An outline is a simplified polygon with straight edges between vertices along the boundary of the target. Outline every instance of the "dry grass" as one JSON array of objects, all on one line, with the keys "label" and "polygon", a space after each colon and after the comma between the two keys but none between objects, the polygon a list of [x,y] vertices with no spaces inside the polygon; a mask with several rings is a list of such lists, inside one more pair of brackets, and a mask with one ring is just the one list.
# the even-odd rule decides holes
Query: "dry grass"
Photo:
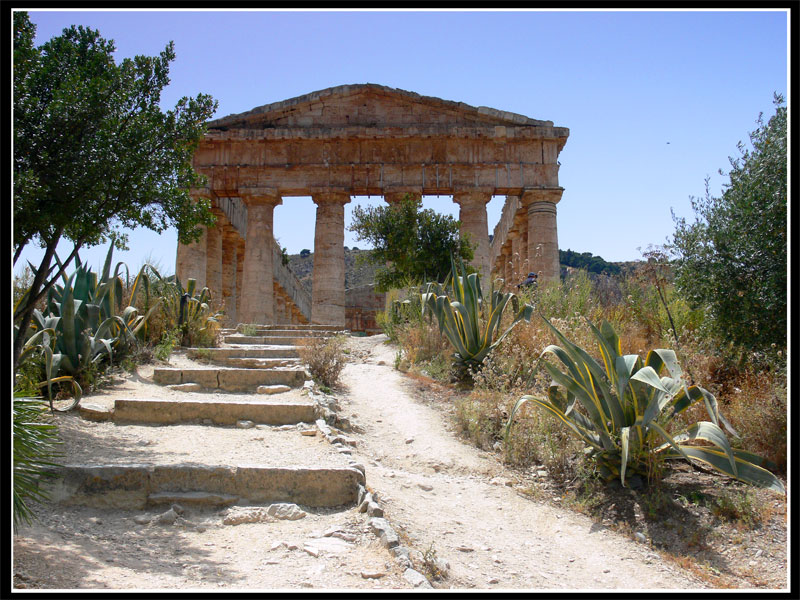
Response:
[{"label": "dry grass", "polygon": [[[644,356],[655,347],[676,349],[687,379],[704,387],[717,397],[721,411],[742,437],[733,444],[761,455],[775,462],[782,473],[786,468],[787,391],[785,371],[742,370],[734,366],[728,355],[702,338],[698,328],[698,314],[690,310],[670,287],[666,290],[670,311],[676,324],[680,345],[676,344],[665,310],[658,304],[655,289],[642,278],[630,277],[620,283],[622,294],[593,294],[592,282],[582,272],[574,272],[562,283],[544,285],[533,293],[525,292],[519,299],[534,302],[537,313],[546,318],[571,341],[599,360],[596,342],[588,323],[599,325],[604,319],[610,322],[619,336],[623,353]],[[502,438],[502,429],[512,404],[523,394],[545,394],[547,381],[542,372],[535,372],[537,360],[547,346],[559,342],[540,317],[535,314],[530,323],[520,322],[474,376],[474,390],[470,396],[457,400],[456,413],[462,432],[481,447],[489,448]],[[574,471],[580,444],[552,418],[532,408],[526,408],[518,418],[504,449],[505,459],[514,465],[545,464],[557,473]],[[412,321],[398,328],[397,337],[402,349],[402,366],[443,381],[452,349],[435,326]],[[695,405],[679,420],[687,425],[709,417],[702,405]],[[504,317],[504,327],[511,323],[511,310]]]},{"label": "dry grass", "polygon": [[338,385],[341,372],[347,361],[345,350],[346,339],[343,335],[334,337],[317,337],[299,338],[295,341],[300,358],[308,367],[309,371],[316,382],[328,388],[334,388]]}]

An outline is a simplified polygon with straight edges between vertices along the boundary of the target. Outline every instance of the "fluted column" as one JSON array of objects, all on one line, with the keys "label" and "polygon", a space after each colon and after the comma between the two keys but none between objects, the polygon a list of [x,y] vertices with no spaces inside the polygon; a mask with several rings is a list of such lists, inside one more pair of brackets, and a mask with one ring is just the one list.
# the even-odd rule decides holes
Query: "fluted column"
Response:
[{"label": "fluted column", "polygon": [[238,323],[237,318],[236,302],[237,292],[237,280],[236,276],[238,241],[240,237],[233,226],[228,222],[223,228],[222,269],[222,300],[226,316],[226,320],[229,326],[234,326]]},{"label": "fluted column", "polygon": [[247,223],[245,252],[242,278],[240,319],[242,323],[270,324],[274,323],[273,260],[273,215],[275,207],[283,202],[278,195],[242,195],[247,207]]},{"label": "fluted column", "polygon": [[[207,227],[199,224],[198,228],[203,232],[197,241],[189,244],[182,244],[179,240],[177,246],[175,273],[182,286],[186,287],[189,278],[194,278],[197,282],[197,289],[202,289],[206,284],[207,252]],[[192,200],[196,202],[200,198],[210,199],[210,192],[204,188],[193,188],[191,194]]]},{"label": "fluted column", "polygon": [[234,304],[236,312],[236,322],[237,324],[241,322],[241,308],[242,286],[244,267],[244,260],[246,244],[245,239],[241,237],[237,238],[236,251],[236,265],[235,269],[236,291]]},{"label": "fluted column", "polygon": [[487,283],[490,272],[488,229],[486,206],[491,199],[491,192],[485,191],[454,192],[453,199],[460,207],[459,219],[461,223],[461,234],[468,233],[474,248],[474,254],[472,265],[479,271],[481,280]]},{"label": "fluted column", "polygon": [[527,210],[527,226],[528,238],[527,251],[530,270],[538,273],[541,281],[557,281],[560,275],[560,269],[557,232],[557,213],[556,204],[560,199],[563,192],[561,188],[526,190],[522,196],[522,201]]},{"label": "fluted column", "polygon": [[511,249],[511,244],[507,244],[507,247],[501,257],[502,262],[501,267],[499,270],[504,280],[506,287],[512,287],[515,285],[513,273],[513,265]]},{"label": "fluted column", "polygon": [[206,236],[206,269],[205,284],[209,289],[211,293],[211,297],[216,300],[221,299],[222,285],[222,251],[223,223],[227,220],[222,212],[215,208],[211,210],[217,220],[215,225],[207,229]]},{"label": "fluted column", "polygon": [[[515,285],[519,283],[524,279],[522,271],[524,258],[527,256],[527,248],[525,242],[525,237],[520,229],[514,226],[509,235],[511,239],[511,253],[512,273],[511,278],[515,281]],[[525,226],[527,229],[527,222]]]},{"label": "fluted column", "polygon": [[317,206],[316,217],[312,293],[312,324],[332,325],[345,327],[345,276],[344,243],[344,205],[350,201],[350,195],[343,193],[316,193],[311,197]]}]

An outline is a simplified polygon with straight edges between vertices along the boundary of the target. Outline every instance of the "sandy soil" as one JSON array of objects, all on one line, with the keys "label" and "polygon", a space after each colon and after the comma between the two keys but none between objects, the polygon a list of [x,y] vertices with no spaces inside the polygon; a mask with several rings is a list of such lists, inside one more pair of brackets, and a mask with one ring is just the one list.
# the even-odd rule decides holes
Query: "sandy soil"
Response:
[{"label": "sandy soil", "polygon": [[347,392],[342,395],[344,415],[350,413],[361,424],[368,424],[354,455],[367,463],[367,484],[378,492],[389,521],[407,535],[416,549],[433,551],[450,564],[449,578],[435,584],[439,587],[507,589],[682,589],[703,587],[702,583],[662,560],[647,544],[638,544],[581,515],[534,502],[521,496],[514,484],[514,477],[494,456],[460,442],[449,430],[449,423],[442,413],[423,402],[413,401],[413,383],[393,369],[394,350],[380,342],[383,336],[351,340],[351,346],[361,357],[360,364],[347,364],[342,377]]}]

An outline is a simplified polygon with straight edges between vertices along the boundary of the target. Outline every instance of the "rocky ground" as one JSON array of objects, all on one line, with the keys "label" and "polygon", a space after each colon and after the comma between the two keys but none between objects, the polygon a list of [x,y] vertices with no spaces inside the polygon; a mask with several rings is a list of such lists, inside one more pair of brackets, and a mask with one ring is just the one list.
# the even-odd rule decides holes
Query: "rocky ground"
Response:
[{"label": "rocky ground", "polygon": [[[785,588],[787,584],[786,506],[784,500],[769,492],[758,492],[753,502],[765,507],[766,521],[753,530],[718,518],[709,509],[707,499],[720,494],[719,477],[678,470],[665,480],[664,496],[671,502],[652,507],[641,493],[619,490],[587,495],[552,484],[535,469],[523,472],[503,466],[499,453],[483,452],[459,440],[453,423],[451,390],[410,379],[393,369],[394,350],[378,336],[350,339],[351,361],[343,372],[341,389],[335,391],[341,415],[354,422],[352,458],[365,466],[367,487],[392,534],[409,550],[407,559],[424,581],[409,579],[407,563],[390,550],[372,518],[355,506],[320,510],[297,506],[285,514],[259,507],[204,509],[182,506],[133,511],[47,505],[35,506],[39,521],[16,532],[13,551],[15,587],[31,589],[100,589],[385,589],[414,588],[572,590],[603,589],[681,590],[719,588]],[[309,426],[284,427],[119,426],[85,421],[73,414],[60,415],[66,449],[73,457],[103,461],[144,452],[170,460],[190,456],[194,460],[257,458],[311,454],[337,459],[323,434],[308,435]],[[126,376],[87,402],[111,403],[114,397],[148,397],[171,392],[151,383],[146,367],[136,376]]]}]

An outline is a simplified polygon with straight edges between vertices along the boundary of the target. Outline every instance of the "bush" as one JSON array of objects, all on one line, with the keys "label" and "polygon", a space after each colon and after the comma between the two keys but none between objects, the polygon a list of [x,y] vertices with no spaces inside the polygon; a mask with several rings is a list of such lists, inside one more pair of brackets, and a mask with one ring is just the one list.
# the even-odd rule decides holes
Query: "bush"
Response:
[{"label": "bush", "polygon": [[757,129],[750,134],[751,151],[739,142],[740,158],[730,158],[729,183],[725,184],[721,197],[712,197],[707,186],[705,199],[691,199],[696,216],[694,223],[674,217],[676,227],[672,248],[676,255],[677,286],[692,305],[705,311],[709,332],[718,339],[732,341],[746,352],[785,350],[787,345],[787,244],[788,240],[787,185],[787,110],[782,97],[776,95],[774,101],[776,113],[765,123],[760,115]]},{"label": "bush", "polygon": [[346,337],[341,334],[330,338],[320,337],[299,338],[296,342],[300,358],[307,366],[315,382],[329,388],[334,388],[338,385],[341,372],[346,363],[347,355],[345,351]]}]

